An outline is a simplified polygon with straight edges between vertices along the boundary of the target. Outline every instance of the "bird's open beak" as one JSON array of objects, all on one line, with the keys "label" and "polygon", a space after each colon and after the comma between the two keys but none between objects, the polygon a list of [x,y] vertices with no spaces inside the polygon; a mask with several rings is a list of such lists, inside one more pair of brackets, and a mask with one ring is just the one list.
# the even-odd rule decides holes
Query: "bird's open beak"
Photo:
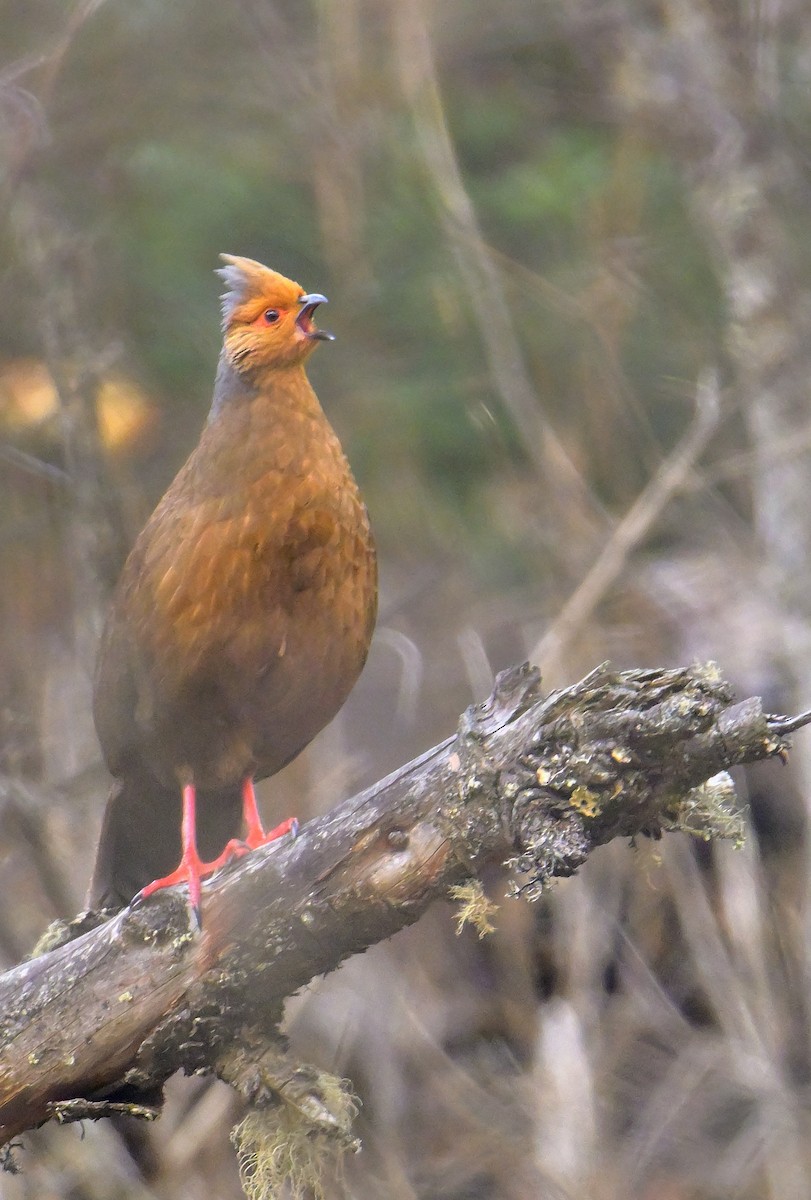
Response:
[{"label": "bird's open beak", "polygon": [[334,341],[336,336],[330,332],[316,328],[312,321],[313,314],[319,305],[327,303],[327,299],[324,295],[315,293],[302,295],[299,299],[301,309],[296,319],[296,325],[307,337],[315,340]]}]

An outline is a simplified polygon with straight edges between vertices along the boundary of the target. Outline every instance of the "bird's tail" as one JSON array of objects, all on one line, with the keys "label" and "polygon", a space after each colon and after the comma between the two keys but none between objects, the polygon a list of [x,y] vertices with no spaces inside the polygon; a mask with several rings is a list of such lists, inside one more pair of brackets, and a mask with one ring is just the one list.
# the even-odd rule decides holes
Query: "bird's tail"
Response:
[{"label": "bird's tail", "polygon": [[[105,810],[93,874],[86,902],[90,908],[120,908],[127,904],[137,892],[154,880],[170,873],[180,861],[181,789],[167,789],[150,776],[129,775],[114,781]],[[197,794],[197,832],[199,853],[206,860],[216,857],[229,839],[239,833],[240,801],[239,789],[232,792]]]}]

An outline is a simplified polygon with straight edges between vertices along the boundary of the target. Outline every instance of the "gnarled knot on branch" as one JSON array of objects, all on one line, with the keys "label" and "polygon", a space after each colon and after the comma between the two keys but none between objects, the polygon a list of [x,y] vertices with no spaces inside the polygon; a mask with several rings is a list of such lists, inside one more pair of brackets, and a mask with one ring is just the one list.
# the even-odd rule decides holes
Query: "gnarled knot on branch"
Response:
[{"label": "gnarled knot on branch", "polygon": [[324,1141],[353,1148],[351,1094],[343,1083],[292,1060],[278,1027],[284,1000],[313,978],[417,919],[434,899],[457,898],[464,918],[486,933],[493,910],[476,890],[479,873],[496,861],[513,867],[518,892],[533,899],[557,876],[571,875],[596,847],[613,839],[681,830],[703,837],[742,838],[729,767],[787,753],[787,735],[811,720],[809,712],[796,717],[768,716],[756,697],[738,703],[713,664],[686,668],[616,672],[603,664],[574,686],[542,695],[539,671],[526,665],[501,674],[489,699],[464,713],[457,733],[365,791],[304,826],[297,840],[259,848],[203,883],[204,931],[190,928],[183,893],[172,888],[118,914],[83,915],[49,942],[47,952],[0,976],[0,1146],[47,1120],[85,1119],[124,1111],[151,1119],[159,1109],[162,1083],[176,1070],[214,1073],[230,1082],[262,1116],[243,1127],[237,1141],[246,1183],[265,1180],[273,1162],[307,1175],[311,1166],[306,1135],[290,1156],[276,1154],[278,1137],[294,1148],[292,1129],[298,1123]]}]

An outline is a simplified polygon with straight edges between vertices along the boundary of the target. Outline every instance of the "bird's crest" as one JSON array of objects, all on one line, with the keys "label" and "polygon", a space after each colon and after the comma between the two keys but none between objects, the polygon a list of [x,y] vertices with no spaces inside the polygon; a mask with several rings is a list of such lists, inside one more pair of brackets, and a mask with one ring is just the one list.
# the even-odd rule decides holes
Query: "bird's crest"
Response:
[{"label": "bird's crest", "polygon": [[222,319],[223,329],[228,326],[238,307],[245,302],[260,295],[270,299],[279,294],[285,296],[289,293],[289,302],[293,304],[302,291],[299,285],[277,272],[252,259],[222,253],[220,257],[226,265],[215,272],[225,281],[226,289],[221,298]]}]

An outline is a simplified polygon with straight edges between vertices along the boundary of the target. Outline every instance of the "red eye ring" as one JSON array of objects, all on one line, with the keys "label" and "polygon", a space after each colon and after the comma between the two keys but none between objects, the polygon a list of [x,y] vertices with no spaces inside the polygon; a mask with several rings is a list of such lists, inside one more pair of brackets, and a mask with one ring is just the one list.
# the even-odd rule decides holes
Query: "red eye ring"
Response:
[{"label": "red eye ring", "polygon": [[278,324],[286,311],[275,308],[268,308],[261,313],[251,321],[251,326],[264,328]]}]

